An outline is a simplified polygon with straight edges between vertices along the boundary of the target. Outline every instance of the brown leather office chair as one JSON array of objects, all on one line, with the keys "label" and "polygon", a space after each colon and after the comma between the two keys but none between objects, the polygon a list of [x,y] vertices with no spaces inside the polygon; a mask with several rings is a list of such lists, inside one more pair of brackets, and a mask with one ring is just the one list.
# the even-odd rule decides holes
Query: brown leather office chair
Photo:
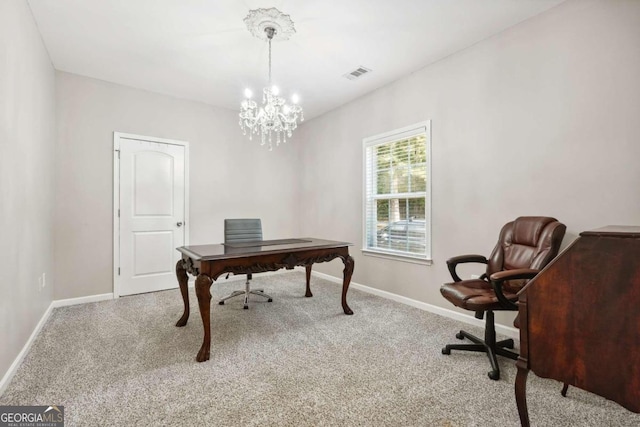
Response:
[{"label": "brown leather office chair", "polygon": [[[454,282],[442,285],[441,292],[444,297],[456,306],[475,312],[477,318],[482,319],[486,312],[485,335],[484,340],[462,330],[455,336],[459,339],[468,338],[474,344],[447,344],[442,350],[442,354],[450,354],[451,350],[459,350],[485,352],[490,360],[492,369],[488,374],[489,378],[498,381],[500,374],[497,358],[497,354],[516,360],[519,354],[506,349],[514,347],[514,340],[508,339],[496,342],[494,316],[495,310],[508,310],[517,311],[517,294],[527,280],[532,278],[557,255],[566,230],[565,225],[550,217],[520,217],[502,227],[497,245],[488,259],[481,255],[462,255],[447,260],[447,265]],[[456,265],[471,262],[487,264],[486,271],[479,279],[461,280],[456,271]]]}]

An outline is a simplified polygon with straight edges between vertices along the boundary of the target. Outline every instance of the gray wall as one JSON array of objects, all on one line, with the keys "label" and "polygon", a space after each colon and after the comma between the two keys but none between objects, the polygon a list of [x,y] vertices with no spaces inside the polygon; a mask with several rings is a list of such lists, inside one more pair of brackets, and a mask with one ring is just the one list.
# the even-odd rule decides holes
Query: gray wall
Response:
[{"label": "gray wall", "polygon": [[[1,379],[26,342],[51,301],[54,287],[52,222],[55,130],[54,98],[55,74],[26,2],[2,0],[0,4],[0,258],[0,376]],[[46,285],[43,290],[38,284],[42,273],[46,273]]]},{"label": "gray wall", "polygon": [[265,239],[298,235],[298,212],[295,205],[297,161],[293,143],[282,145],[272,152],[243,136],[238,125],[237,112],[57,71],[56,77],[58,122],[55,219],[56,279],[55,300],[113,292],[113,243],[113,131],[188,141],[190,146],[190,245],[223,241],[223,219],[229,217],[262,217]]},{"label": "gray wall", "polygon": [[[191,244],[222,240],[222,218],[234,216],[262,216],[266,238],[306,235],[354,242],[355,272],[353,281],[451,309],[438,293],[439,285],[448,279],[444,261],[452,255],[474,252],[488,254],[503,223],[521,214],[554,215],[569,226],[566,244],[582,230],[609,224],[636,224],[640,223],[639,169],[640,101],[640,1],[571,1],[300,126],[292,142],[271,153],[240,135],[235,112],[53,70],[25,2],[0,1],[0,169],[1,225],[0,322],[0,375],[5,373],[53,298],[62,299],[112,292],[112,133],[116,131],[190,141]],[[362,256],[362,138],[431,118],[433,143],[433,266],[427,266]],[[335,261],[314,268],[339,277],[342,263]],[[47,287],[39,291],[38,276],[47,273]],[[508,325],[511,316],[501,316],[498,321]]]},{"label": "gray wall", "polygon": [[[444,261],[451,256],[468,253],[490,254],[501,226],[519,215],[553,215],[568,226],[567,245],[581,231],[611,224],[640,224],[639,168],[640,150],[640,2],[628,1],[570,1],[311,121],[301,127],[304,144],[298,144],[304,171],[301,195],[306,214],[302,226],[302,233],[354,242],[355,282],[446,308],[454,307],[440,296],[439,286],[450,278]],[[428,119],[432,119],[433,266],[427,266],[363,256],[360,250],[362,246],[362,138]],[[340,264],[318,265],[316,269],[340,277]],[[512,315],[502,315],[498,321],[509,326]]]}]

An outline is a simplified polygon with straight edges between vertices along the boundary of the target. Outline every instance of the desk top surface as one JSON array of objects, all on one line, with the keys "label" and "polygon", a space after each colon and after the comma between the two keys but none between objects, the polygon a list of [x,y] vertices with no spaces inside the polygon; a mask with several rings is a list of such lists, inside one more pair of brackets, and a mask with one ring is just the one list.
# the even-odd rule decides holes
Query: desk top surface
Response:
[{"label": "desk top surface", "polygon": [[185,246],[176,249],[196,261],[206,261],[222,259],[240,258],[261,255],[304,251],[314,249],[322,249],[337,248],[351,246],[351,243],[312,238],[303,238],[271,240],[266,240],[251,242],[243,242],[224,244],[216,244]]},{"label": "desk top surface", "polygon": [[613,225],[609,225],[604,227],[593,230],[585,231],[579,234],[581,236],[613,237],[640,238],[640,226]]}]

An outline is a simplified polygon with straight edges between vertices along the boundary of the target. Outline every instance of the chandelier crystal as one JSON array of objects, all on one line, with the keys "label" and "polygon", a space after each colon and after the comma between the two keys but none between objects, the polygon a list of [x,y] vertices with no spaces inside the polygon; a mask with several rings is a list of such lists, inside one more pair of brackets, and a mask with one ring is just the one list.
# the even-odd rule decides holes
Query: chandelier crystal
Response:
[{"label": "chandelier crystal", "polygon": [[269,47],[269,73],[268,86],[263,89],[261,106],[251,98],[253,94],[249,88],[245,90],[245,98],[241,103],[240,117],[239,124],[245,136],[248,132],[250,140],[255,135],[260,135],[262,145],[268,144],[270,152],[275,139],[276,146],[290,138],[298,123],[298,118],[301,122],[304,120],[302,108],[298,104],[299,98],[295,93],[292,97],[292,104],[288,104],[279,94],[278,88],[272,85],[271,76],[271,44],[274,37],[284,40],[288,39],[295,31],[293,24],[289,16],[282,13],[275,8],[251,10],[244,20],[252,34],[257,37],[268,41]]}]

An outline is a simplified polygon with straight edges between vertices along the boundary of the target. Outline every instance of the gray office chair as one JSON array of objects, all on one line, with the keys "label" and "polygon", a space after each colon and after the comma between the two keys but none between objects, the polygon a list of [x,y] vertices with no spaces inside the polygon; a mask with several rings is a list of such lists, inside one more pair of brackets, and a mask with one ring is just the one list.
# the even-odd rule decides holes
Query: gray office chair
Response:
[{"label": "gray office chair", "polygon": [[[263,239],[262,234],[261,219],[225,219],[224,224],[225,243],[233,243],[259,241]],[[272,302],[272,297],[264,293],[264,289],[250,289],[250,281],[253,275],[249,272],[245,285],[245,290],[234,291],[229,295],[219,300],[219,305],[224,305],[225,301],[236,296],[244,295],[244,309],[248,309],[249,295],[253,294],[267,298],[268,302]]]}]

